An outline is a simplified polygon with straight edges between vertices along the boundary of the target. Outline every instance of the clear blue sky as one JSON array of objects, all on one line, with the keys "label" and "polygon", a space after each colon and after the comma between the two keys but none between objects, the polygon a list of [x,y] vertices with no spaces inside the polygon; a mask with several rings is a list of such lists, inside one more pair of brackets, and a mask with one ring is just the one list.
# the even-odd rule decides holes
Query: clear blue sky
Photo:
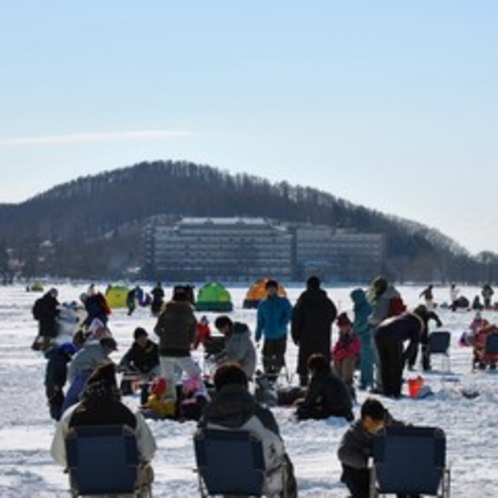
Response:
[{"label": "clear blue sky", "polygon": [[355,203],[422,222],[443,231],[474,253],[483,250],[498,251],[498,141],[496,137],[498,114],[498,2],[491,0],[386,1],[280,0],[149,0],[88,0],[84,2],[27,0],[3,2],[0,8],[0,110],[0,202],[19,202],[67,180],[154,159],[185,159],[236,173],[245,172],[270,179],[319,188]]}]

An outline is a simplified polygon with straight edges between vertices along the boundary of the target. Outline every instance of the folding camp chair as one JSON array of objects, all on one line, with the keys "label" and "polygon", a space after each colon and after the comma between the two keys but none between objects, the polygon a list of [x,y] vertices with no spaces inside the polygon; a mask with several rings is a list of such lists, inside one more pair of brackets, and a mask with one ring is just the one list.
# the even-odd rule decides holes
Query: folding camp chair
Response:
[{"label": "folding camp chair", "polygon": [[444,432],[440,428],[405,426],[393,426],[386,428],[374,437],[373,444],[373,466],[371,467],[370,498],[376,498],[380,495],[391,494],[418,494],[448,498],[450,494],[450,471],[445,467],[446,451],[446,440]]},{"label": "folding camp chair", "polygon": [[274,478],[281,479],[281,484],[278,496],[285,496],[284,475],[284,465],[270,471],[266,471],[262,442],[248,431],[203,429],[194,435],[194,445],[199,483],[199,490],[202,497],[219,495],[254,496],[272,496],[267,492],[270,479]]},{"label": "folding camp chair", "polygon": [[135,435],[129,427],[120,425],[103,425],[99,426],[77,426],[70,429],[65,441],[66,447],[67,461],[72,497],[91,495],[108,495],[121,494],[144,497],[151,496],[150,484],[142,486],[142,489],[138,489],[139,484],[138,480],[139,458]]},{"label": "folding camp chair", "polygon": [[429,336],[428,348],[429,358],[436,354],[443,356],[442,366],[443,370],[450,371],[450,356],[449,351],[451,339],[451,335],[449,331],[433,331]]}]

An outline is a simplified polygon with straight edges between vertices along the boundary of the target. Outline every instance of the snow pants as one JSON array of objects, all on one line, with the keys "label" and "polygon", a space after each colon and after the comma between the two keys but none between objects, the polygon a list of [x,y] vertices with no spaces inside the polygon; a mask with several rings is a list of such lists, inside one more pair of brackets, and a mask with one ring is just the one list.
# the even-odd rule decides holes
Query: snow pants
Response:
[{"label": "snow pants", "polygon": [[374,387],[374,374],[375,354],[373,340],[369,330],[368,334],[357,335],[361,342],[360,357],[360,389],[364,390],[370,387]]}]

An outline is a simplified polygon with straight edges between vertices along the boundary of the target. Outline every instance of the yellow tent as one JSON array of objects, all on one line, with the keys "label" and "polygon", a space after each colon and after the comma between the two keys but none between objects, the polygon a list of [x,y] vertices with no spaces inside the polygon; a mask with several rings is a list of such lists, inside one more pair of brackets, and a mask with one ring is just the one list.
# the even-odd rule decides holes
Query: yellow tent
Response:
[{"label": "yellow tent", "polygon": [[117,286],[109,286],[106,292],[105,296],[109,306],[111,309],[120,308],[127,308],[126,300],[129,290],[127,287],[123,286],[115,285]]},{"label": "yellow tent", "polygon": [[[266,284],[269,279],[265,278],[257,281],[250,287],[246,294],[243,304],[243,308],[257,308],[260,301],[267,297]],[[285,288],[279,283],[278,290],[278,295],[285,297],[287,294]]]}]

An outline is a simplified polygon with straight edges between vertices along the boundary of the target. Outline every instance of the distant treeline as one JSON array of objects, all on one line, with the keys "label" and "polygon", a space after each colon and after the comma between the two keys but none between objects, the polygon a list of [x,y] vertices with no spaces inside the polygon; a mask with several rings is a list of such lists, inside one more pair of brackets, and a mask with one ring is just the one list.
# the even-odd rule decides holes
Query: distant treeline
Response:
[{"label": "distant treeline", "polygon": [[245,174],[233,175],[212,167],[181,161],[155,161],[85,177],[57,186],[23,203],[12,205],[0,205],[0,250],[6,254],[0,259],[28,277],[47,273],[73,277],[99,276],[103,278],[121,278],[127,269],[141,266],[141,240],[142,228],[159,216],[173,219],[183,216],[255,216],[293,222],[306,222],[340,228],[350,228],[361,232],[386,234],[385,273],[398,281],[453,281],[473,283],[493,282],[498,274],[498,255],[488,252],[473,256],[457,243],[437,230],[418,223],[368,209],[316,189],[291,185],[286,182],[272,183],[265,179]]}]

